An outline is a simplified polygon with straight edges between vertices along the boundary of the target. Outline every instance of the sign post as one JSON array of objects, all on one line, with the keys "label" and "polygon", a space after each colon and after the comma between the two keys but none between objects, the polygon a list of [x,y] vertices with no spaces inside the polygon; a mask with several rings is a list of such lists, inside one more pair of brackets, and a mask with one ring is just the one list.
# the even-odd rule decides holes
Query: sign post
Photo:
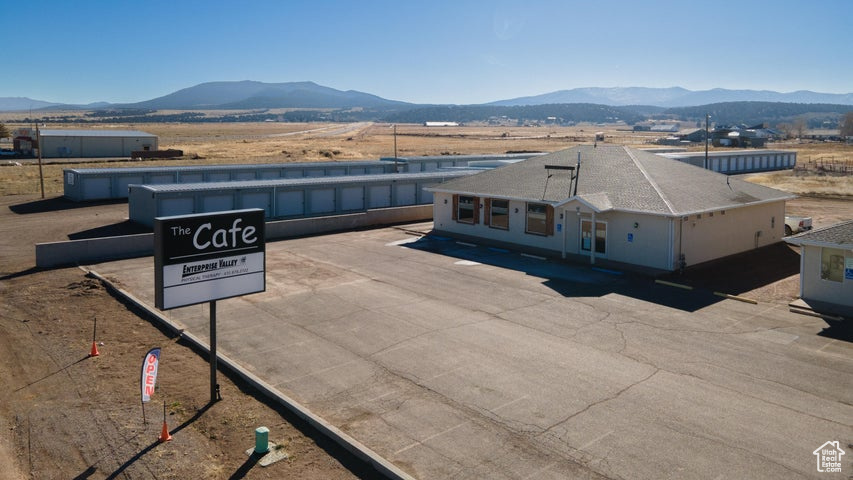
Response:
[{"label": "sign post", "polygon": [[218,400],[216,341],[216,300],[265,291],[265,238],[264,209],[247,209],[212,213],[155,218],[154,225],[155,257],[155,307],[163,310],[209,302],[210,308],[210,403]]},{"label": "sign post", "polygon": [[216,300],[210,302],[210,325],[209,329],[210,335],[210,357],[209,361],[210,365],[210,402],[212,403],[219,399],[219,385],[216,379],[217,365],[217,356],[216,347],[217,343],[216,338]]}]

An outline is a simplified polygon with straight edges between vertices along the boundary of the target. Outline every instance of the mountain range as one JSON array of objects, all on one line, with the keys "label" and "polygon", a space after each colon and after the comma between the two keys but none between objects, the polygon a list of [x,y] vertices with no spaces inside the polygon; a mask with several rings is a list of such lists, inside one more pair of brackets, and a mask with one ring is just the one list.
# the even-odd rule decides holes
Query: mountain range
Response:
[{"label": "mountain range", "polygon": [[[172,110],[230,110],[276,108],[331,109],[365,108],[383,111],[399,111],[429,106],[385,99],[372,94],[352,90],[342,91],[309,82],[268,83],[253,81],[206,82],[164,96],[136,103],[116,104],[101,102],[84,105],[59,104],[21,97],[0,97],[0,111],[125,109]],[[853,105],[853,93],[836,94],[800,91],[786,93],[764,90],[733,90],[717,88],[709,90],[693,91],[679,87],[659,88],[637,87],[620,87],[606,88],[592,87],[557,91],[540,95],[501,100],[484,104],[486,106],[525,106],[580,103],[613,106],[643,105],[665,108],[704,105],[716,103],[749,101],[818,104]]]}]

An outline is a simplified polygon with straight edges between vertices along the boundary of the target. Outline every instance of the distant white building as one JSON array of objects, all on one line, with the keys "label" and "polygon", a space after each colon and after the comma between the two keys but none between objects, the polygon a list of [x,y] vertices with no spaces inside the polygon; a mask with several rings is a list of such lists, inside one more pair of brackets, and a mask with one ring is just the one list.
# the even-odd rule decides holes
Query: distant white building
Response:
[{"label": "distant white building", "polygon": [[37,132],[38,138],[32,137],[30,138],[40,143],[42,157],[50,158],[77,158],[100,157],[129,157],[133,151],[139,151],[158,150],[158,136],[141,131],[129,130],[83,130],[61,129],[41,129]]},{"label": "distant white building", "polygon": [[424,122],[424,126],[429,127],[452,127],[459,126],[459,122],[446,122],[426,121],[428,122]]}]

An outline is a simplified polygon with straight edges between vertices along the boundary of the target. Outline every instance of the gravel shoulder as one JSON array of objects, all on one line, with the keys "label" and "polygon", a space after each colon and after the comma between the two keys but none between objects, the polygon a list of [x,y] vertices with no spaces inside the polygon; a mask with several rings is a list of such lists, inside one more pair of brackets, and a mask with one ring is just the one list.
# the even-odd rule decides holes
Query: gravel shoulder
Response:
[{"label": "gravel shoulder", "polygon": [[[222,400],[209,405],[209,368],[206,358],[176,337],[156,327],[139,313],[112,296],[101,284],[76,267],[44,271],[34,268],[34,244],[126,229],[127,204],[98,204],[75,208],[58,199],[41,200],[32,196],[0,197],[0,375],[4,385],[0,397],[0,479],[124,478],[128,479],[173,478],[272,478],[330,479],[371,478],[376,473],[283,409],[267,403],[248,385],[219,372]],[[162,350],[157,392],[145,409],[147,423],[143,423],[139,389],[140,364],[146,351],[158,345]],[[270,428],[270,440],[284,447],[290,458],[263,468],[244,452],[254,446],[254,430],[261,425]],[[165,422],[174,440],[160,444],[164,401],[166,406]],[[96,318],[98,357],[89,357]]]}]

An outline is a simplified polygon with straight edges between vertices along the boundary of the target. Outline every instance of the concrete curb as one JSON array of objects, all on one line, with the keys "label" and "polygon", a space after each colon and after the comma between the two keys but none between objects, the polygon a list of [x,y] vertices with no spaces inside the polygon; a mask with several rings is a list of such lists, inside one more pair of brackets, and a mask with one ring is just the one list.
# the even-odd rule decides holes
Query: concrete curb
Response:
[{"label": "concrete curb", "polygon": [[748,303],[755,305],[757,305],[758,301],[748,298],[729,294],[721,292],[713,291],[714,295],[728,299],[736,300],[741,302]]},{"label": "concrete curb", "polygon": [[[218,352],[217,357],[219,365],[224,366],[265,395],[292,412],[330,439],[363,461],[367,463],[388,479],[397,480],[415,480],[415,478],[400,469],[395,465],[336,427],[315,414],[304,406],[242,367],[237,362]],[[211,348],[196,336],[187,332],[158,311],[153,309],[129,292],[118,287],[109,280],[96,272],[81,266],[81,270],[102,282],[112,291],[147,313],[168,329],[190,342],[196,347],[209,354]]]},{"label": "concrete curb", "polygon": [[682,289],[687,290],[693,290],[692,286],[685,285],[667,281],[658,279],[657,280],[656,278],[655,283],[673,287]]}]

